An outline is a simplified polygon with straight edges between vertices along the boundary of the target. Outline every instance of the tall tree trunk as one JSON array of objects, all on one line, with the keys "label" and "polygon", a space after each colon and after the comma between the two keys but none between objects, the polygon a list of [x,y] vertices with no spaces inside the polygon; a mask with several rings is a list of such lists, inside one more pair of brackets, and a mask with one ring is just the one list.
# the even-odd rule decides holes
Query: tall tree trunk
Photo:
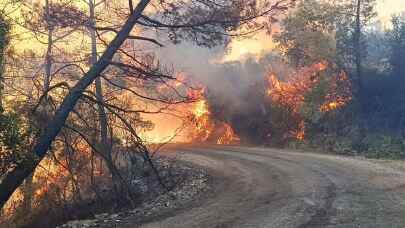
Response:
[{"label": "tall tree trunk", "polygon": [[[108,147],[109,142],[108,137],[108,128],[107,117],[105,109],[103,105],[104,101],[103,93],[102,88],[102,82],[99,76],[95,80],[96,94],[96,98],[99,104],[98,105],[100,136],[101,142],[104,152],[107,152],[109,145]],[[97,40],[95,28],[96,27],[95,14],[95,6],[93,0],[89,0],[90,23],[91,25],[89,29],[90,33],[91,41],[91,63],[92,65],[96,64],[98,59],[97,54]]]},{"label": "tall tree trunk", "polygon": [[4,52],[7,44],[6,42],[6,38],[8,31],[8,29],[6,23],[1,15],[0,16],[0,115],[3,111],[3,100],[4,80],[4,75],[3,77],[4,69],[4,64],[5,56]]},{"label": "tall tree trunk", "polygon": [[[129,188],[128,190],[127,185],[121,176],[113,161],[112,156],[111,145],[108,134],[108,121],[106,111],[103,105],[104,99],[101,77],[97,77],[95,80],[96,98],[98,102],[99,127],[100,133],[100,140],[98,143],[100,146],[100,150],[99,152],[103,153],[103,157],[108,169],[111,175],[115,191],[118,197],[121,193],[120,189],[124,188],[125,192],[129,193]],[[91,41],[91,64],[93,65],[97,63],[97,39],[95,27],[96,27],[95,8],[95,4],[94,0],[88,0],[89,7],[89,11],[90,27],[89,29]],[[131,195],[125,194],[129,197]]]},{"label": "tall tree trunk", "polygon": [[354,34],[354,44],[353,46],[355,54],[356,77],[357,81],[356,96],[358,100],[360,109],[359,132],[358,139],[355,141],[360,142],[358,150],[363,150],[363,146],[362,142],[366,136],[366,127],[365,110],[366,106],[365,102],[366,98],[364,92],[362,64],[362,52],[361,47],[362,49],[361,40],[362,31],[361,16],[362,0],[357,0],[356,5],[355,33]]},{"label": "tall tree trunk", "polygon": [[129,17],[121,29],[109,45],[101,57],[77,83],[69,92],[56,112],[53,118],[49,122],[46,128],[41,134],[33,148],[32,153],[33,158],[28,161],[24,161],[17,164],[15,168],[6,174],[4,176],[0,181],[0,207],[2,208],[14,192],[35,169],[47,153],[50,146],[62,128],[66,120],[84,91],[87,87],[91,85],[94,81],[109,65],[114,55],[118,50],[122,44],[127,38],[148,4],[149,4],[150,0],[141,0],[133,12]]},{"label": "tall tree trunk", "polygon": [[356,16],[355,27],[354,38],[354,42],[355,62],[356,67],[357,87],[357,91],[361,99],[361,96],[363,88],[362,61],[361,44],[361,34],[362,30],[361,25],[361,1],[363,0],[357,0],[356,9]]},{"label": "tall tree trunk", "polygon": [[49,0],[45,0],[45,18],[48,28],[47,38],[48,38],[46,55],[45,58],[45,71],[44,88],[44,93],[48,91],[50,86],[51,75],[52,65],[52,57],[53,37],[53,28],[51,23],[50,22],[50,5]]}]

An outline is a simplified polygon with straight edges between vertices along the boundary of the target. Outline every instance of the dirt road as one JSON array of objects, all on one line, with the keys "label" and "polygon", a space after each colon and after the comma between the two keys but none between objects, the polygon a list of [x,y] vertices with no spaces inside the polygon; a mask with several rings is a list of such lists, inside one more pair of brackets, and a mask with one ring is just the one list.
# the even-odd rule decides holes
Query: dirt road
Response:
[{"label": "dirt road", "polygon": [[301,228],[318,227],[326,228],[333,227],[349,228],[353,227],[382,228],[405,227],[405,168],[388,163],[363,159],[268,149],[233,147],[208,147],[204,148],[187,148],[179,149],[182,154],[181,158],[207,168],[213,177],[213,192],[191,206],[159,221],[154,221],[143,225],[142,227],[182,227],[186,228],[195,227],[270,227],[280,228],[289,227]]}]

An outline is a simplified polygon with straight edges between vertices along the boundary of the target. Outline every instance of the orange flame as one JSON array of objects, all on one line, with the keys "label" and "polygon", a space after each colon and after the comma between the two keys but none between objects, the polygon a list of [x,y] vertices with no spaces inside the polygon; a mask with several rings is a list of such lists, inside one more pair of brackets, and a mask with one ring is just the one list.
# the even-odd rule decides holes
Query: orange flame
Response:
[{"label": "orange flame", "polygon": [[222,145],[228,145],[233,143],[241,141],[240,140],[240,139],[236,134],[233,129],[230,125],[225,123],[224,125],[225,131],[223,135],[218,138],[217,143],[217,144]]},{"label": "orange flame", "polygon": [[209,109],[209,104],[205,97],[205,89],[198,91],[190,92],[189,96],[195,98],[199,98],[199,101],[195,102],[191,111],[191,118],[194,128],[190,129],[193,141],[202,142],[213,142],[217,144],[230,144],[239,142],[241,140],[239,138],[230,125],[224,122],[212,119],[212,114]]},{"label": "orange flame", "polygon": [[[289,108],[295,116],[300,118],[300,110],[305,101],[305,95],[313,89],[319,82],[319,75],[327,70],[329,65],[325,60],[307,67],[304,67],[294,74],[286,81],[280,81],[274,73],[270,73],[267,77],[269,86],[268,87],[267,93],[271,100],[275,103]],[[335,74],[328,78],[328,93],[325,98],[325,102],[319,106],[319,111],[324,113],[337,109],[346,105],[351,100],[350,85],[345,73],[343,72]],[[304,140],[305,136],[305,124],[302,119],[295,130],[289,132],[289,134],[299,140]],[[341,84],[345,84],[342,86],[338,86]]]}]

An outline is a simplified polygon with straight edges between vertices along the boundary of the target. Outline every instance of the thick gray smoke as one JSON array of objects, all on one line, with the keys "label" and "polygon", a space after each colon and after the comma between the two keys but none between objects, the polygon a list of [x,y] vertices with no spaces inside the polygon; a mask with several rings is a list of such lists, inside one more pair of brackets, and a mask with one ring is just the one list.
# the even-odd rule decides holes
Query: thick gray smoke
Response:
[{"label": "thick gray smoke", "polygon": [[176,70],[184,72],[205,85],[209,92],[226,100],[239,107],[248,101],[241,99],[246,93],[248,89],[255,85],[266,83],[266,75],[269,71],[276,72],[276,74],[281,76],[286,74],[287,68],[278,55],[274,53],[270,53],[260,58],[252,56],[239,61],[220,63],[220,59],[226,54],[226,48],[209,49],[196,47],[187,43],[174,46],[169,46],[161,50],[157,55],[168,64],[173,64]]},{"label": "thick gray smoke", "polygon": [[269,110],[270,105],[269,100],[266,94],[268,83],[266,76],[269,71],[276,73],[279,76],[287,75],[288,68],[276,53],[270,53],[260,58],[253,56],[246,58],[242,61],[238,61],[222,63],[218,61],[226,54],[226,50],[222,48],[212,49],[199,48],[188,44],[182,44],[179,46],[170,46],[163,49],[159,52],[159,57],[168,61],[166,64],[171,64],[178,70],[185,72],[192,77],[203,84],[207,89],[206,95],[213,117],[218,120],[223,121],[231,125],[244,142],[252,143],[263,142],[269,134],[270,125]]}]

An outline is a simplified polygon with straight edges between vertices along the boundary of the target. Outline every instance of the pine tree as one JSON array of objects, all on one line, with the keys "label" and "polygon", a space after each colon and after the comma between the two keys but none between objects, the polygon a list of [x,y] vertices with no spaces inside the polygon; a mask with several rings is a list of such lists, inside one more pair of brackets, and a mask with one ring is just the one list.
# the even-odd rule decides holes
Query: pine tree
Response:
[{"label": "pine tree", "polygon": [[404,62],[405,56],[405,20],[404,20],[397,16],[392,17],[392,22],[393,28],[391,32],[390,30],[389,37],[389,45],[391,50],[390,53],[389,62],[391,66],[392,70],[392,74],[396,77],[401,77],[399,78],[405,77],[405,66]]}]

